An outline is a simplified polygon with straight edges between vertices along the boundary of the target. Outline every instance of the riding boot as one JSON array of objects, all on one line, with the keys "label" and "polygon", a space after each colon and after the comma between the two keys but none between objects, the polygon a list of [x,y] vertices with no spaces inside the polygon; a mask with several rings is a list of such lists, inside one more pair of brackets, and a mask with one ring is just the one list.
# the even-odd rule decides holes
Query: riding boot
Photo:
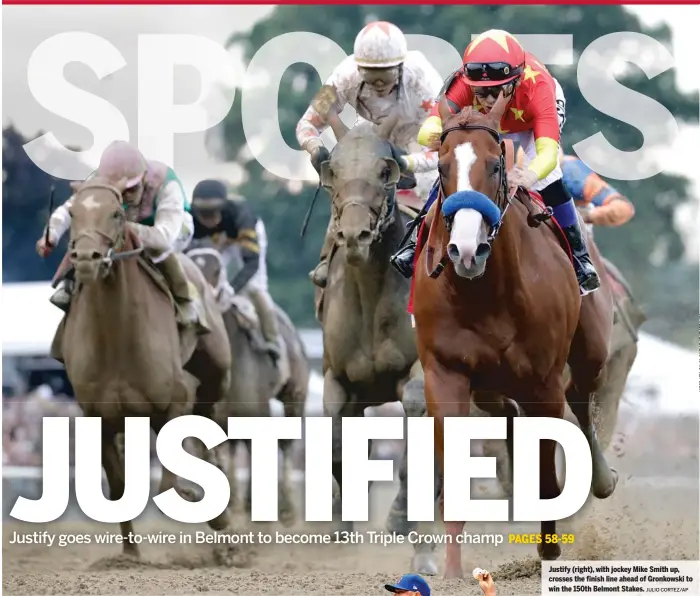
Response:
[{"label": "riding boot", "polygon": [[185,327],[194,326],[200,336],[211,332],[207,326],[202,313],[198,312],[196,302],[199,298],[197,290],[188,280],[177,255],[173,253],[156,265],[163,274],[177,304],[179,323]]},{"label": "riding boot", "polygon": [[391,256],[390,261],[396,270],[405,278],[409,279],[413,276],[415,255],[417,247],[417,235],[422,220],[425,216],[421,215],[414,221],[415,226],[406,244],[399,247],[399,249],[395,254]]},{"label": "riding boot", "polygon": [[266,342],[265,348],[276,363],[282,368],[282,361],[284,352],[282,344],[282,338],[279,329],[277,314],[274,302],[268,292],[256,288],[248,290],[248,295],[253,303],[261,323],[261,329]]},{"label": "riding boot", "polygon": [[49,299],[50,303],[67,313],[70,307],[74,285],[74,280],[75,270],[71,267],[65,275],[63,279],[59,282],[53,295]]},{"label": "riding boot", "polygon": [[574,224],[563,229],[572,250],[575,270],[579,284],[581,295],[584,296],[600,287],[600,280],[597,272],[591,260],[579,223]]},{"label": "riding boot", "polygon": [[326,287],[329,267],[328,257],[333,249],[334,243],[334,236],[331,230],[330,222],[324,239],[324,242],[321,250],[319,262],[315,269],[310,272],[309,276],[314,285],[322,289]]}]

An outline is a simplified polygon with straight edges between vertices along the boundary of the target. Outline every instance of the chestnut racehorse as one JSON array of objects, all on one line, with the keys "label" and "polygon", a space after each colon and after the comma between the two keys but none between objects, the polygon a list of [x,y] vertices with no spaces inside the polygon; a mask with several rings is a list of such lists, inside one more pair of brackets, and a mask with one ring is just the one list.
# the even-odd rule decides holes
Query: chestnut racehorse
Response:
[{"label": "chestnut racehorse", "polygon": [[[592,494],[601,499],[613,494],[618,474],[608,466],[596,437],[590,410],[593,394],[602,386],[613,321],[613,299],[604,276],[599,290],[582,298],[568,251],[561,242],[554,221],[542,226],[534,215],[536,208],[522,188],[514,199],[508,191],[505,167],[505,147],[497,130],[507,103],[502,95],[487,116],[469,108],[452,115],[443,97],[438,107],[444,129],[433,148],[439,151],[440,195],[426,219],[427,243],[416,259],[413,306],[419,355],[424,371],[427,410],[435,420],[435,450],[443,466],[444,417],[469,415],[470,395],[492,413],[508,416],[508,446],[512,462],[512,418],[518,415],[517,403],[527,416],[562,418],[567,400],[588,441],[592,458]],[[555,441],[540,442],[540,498],[553,499],[561,493],[555,466]],[[462,577],[461,548],[456,541],[466,522],[445,522],[447,533],[453,537],[446,551],[446,577]],[[556,521],[542,521],[538,551],[542,559],[557,559],[561,553],[560,545],[544,538],[556,532]],[[591,243],[590,255],[599,271],[604,271],[600,255]],[[568,361],[572,379],[565,391],[562,374]]]}]

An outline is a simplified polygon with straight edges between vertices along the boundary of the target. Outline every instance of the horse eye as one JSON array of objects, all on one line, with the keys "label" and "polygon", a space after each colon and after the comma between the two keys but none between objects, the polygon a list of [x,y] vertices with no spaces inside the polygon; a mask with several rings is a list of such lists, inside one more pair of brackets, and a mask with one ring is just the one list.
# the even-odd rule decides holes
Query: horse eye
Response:
[{"label": "horse eye", "polygon": [[118,210],[113,213],[113,218],[116,220],[118,220],[122,218],[123,216],[123,212],[122,210]]}]

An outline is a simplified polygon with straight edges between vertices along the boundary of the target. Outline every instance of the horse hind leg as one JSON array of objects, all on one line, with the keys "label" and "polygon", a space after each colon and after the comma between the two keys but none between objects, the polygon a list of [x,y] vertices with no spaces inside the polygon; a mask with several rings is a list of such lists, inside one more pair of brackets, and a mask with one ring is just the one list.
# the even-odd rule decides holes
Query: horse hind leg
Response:
[{"label": "horse hind leg", "polygon": [[582,356],[582,346],[576,344],[577,337],[575,336],[569,361],[571,372],[571,379],[566,391],[566,399],[581,428],[588,442],[592,460],[592,472],[591,491],[596,498],[604,499],[610,496],[615,490],[618,479],[618,472],[609,466],[601,448],[594,422],[593,407],[595,394],[602,389],[605,383],[608,370],[605,363],[599,363],[589,357]]}]

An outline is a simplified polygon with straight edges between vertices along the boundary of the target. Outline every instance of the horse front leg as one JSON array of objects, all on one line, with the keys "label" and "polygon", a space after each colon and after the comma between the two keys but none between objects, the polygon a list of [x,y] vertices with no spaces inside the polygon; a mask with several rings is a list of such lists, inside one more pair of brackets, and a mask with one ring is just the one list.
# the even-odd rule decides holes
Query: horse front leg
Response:
[{"label": "horse front leg", "polygon": [[[561,375],[549,380],[547,385],[536,388],[527,393],[526,400],[519,403],[528,417],[538,417],[563,418],[565,409],[565,399]],[[556,442],[551,440],[541,440],[540,445],[540,499],[554,499],[562,493],[557,476],[556,461]],[[536,547],[541,560],[557,560],[561,554],[561,546],[559,542],[553,542],[551,536],[556,535],[556,521],[552,520],[541,521],[541,541]]]},{"label": "horse front leg", "polygon": [[[386,527],[388,532],[406,536],[411,532],[420,530],[420,534],[435,533],[435,524],[430,522],[415,522],[407,520],[407,474],[408,442],[406,439],[403,457],[399,471],[399,490],[392,504],[387,520]],[[402,404],[407,417],[416,417],[427,416],[424,383],[423,378],[413,378],[403,387]],[[435,552],[437,544],[432,541],[418,541],[414,546],[414,554],[411,566],[413,572],[425,575],[436,575],[438,570]],[[434,482],[438,485],[440,481],[439,476],[439,466],[436,458],[434,470]],[[435,497],[436,502],[439,495],[439,489]]]},{"label": "horse front leg", "polygon": [[[435,430],[434,443],[437,456],[440,463],[440,468],[444,475],[444,417],[461,416],[468,417],[470,408],[470,391],[471,387],[470,378],[465,374],[458,372],[441,362],[432,354],[428,354],[427,358],[423,359],[425,376],[425,391],[428,415],[435,419]],[[463,571],[461,561],[461,545],[457,539],[464,527],[466,521],[444,521],[446,533],[449,537],[446,548],[445,578],[463,578]],[[444,501],[445,489],[443,476],[440,504],[441,513],[444,520]]]},{"label": "horse front leg", "polygon": [[284,527],[290,527],[296,522],[296,512],[292,496],[293,492],[291,475],[293,470],[292,461],[293,449],[293,441],[288,439],[284,439],[280,441],[280,448],[282,456],[282,471],[278,489],[279,517],[280,521]]},{"label": "horse front leg", "polygon": [[[388,532],[405,536],[416,527],[416,522],[408,522],[407,517],[407,452],[408,442],[405,441],[404,453],[399,471],[399,489],[387,517],[386,528]],[[426,416],[424,381],[420,378],[413,378],[403,386],[401,400],[407,418]]]},{"label": "horse front leg", "polygon": [[497,464],[497,477],[504,495],[512,497],[513,427],[514,418],[519,416],[519,408],[513,400],[496,393],[479,392],[474,395],[474,403],[482,410],[491,416],[501,416],[506,417],[507,435],[505,442],[501,440],[485,440],[483,446],[484,457],[495,457]]},{"label": "horse front leg", "polygon": [[[110,493],[110,500],[115,501],[121,499],[125,489],[125,461],[120,455],[117,440],[117,434],[124,431],[112,425],[104,425],[102,432],[102,462],[108,482]],[[133,533],[133,525],[131,520],[119,523],[123,542],[123,549],[122,554],[131,557],[140,558],[140,551],[137,544],[129,540],[129,535]]]},{"label": "horse front leg", "polygon": [[[332,417],[332,472],[338,488],[338,492],[334,497],[333,509],[334,519],[336,523],[342,512],[342,418],[346,416],[357,416],[361,414],[356,405],[340,382],[329,368],[324,375],[324,392],[323,397],[324,415]],[[340,520],[338,531],[354,531],[354,522]]]}]

